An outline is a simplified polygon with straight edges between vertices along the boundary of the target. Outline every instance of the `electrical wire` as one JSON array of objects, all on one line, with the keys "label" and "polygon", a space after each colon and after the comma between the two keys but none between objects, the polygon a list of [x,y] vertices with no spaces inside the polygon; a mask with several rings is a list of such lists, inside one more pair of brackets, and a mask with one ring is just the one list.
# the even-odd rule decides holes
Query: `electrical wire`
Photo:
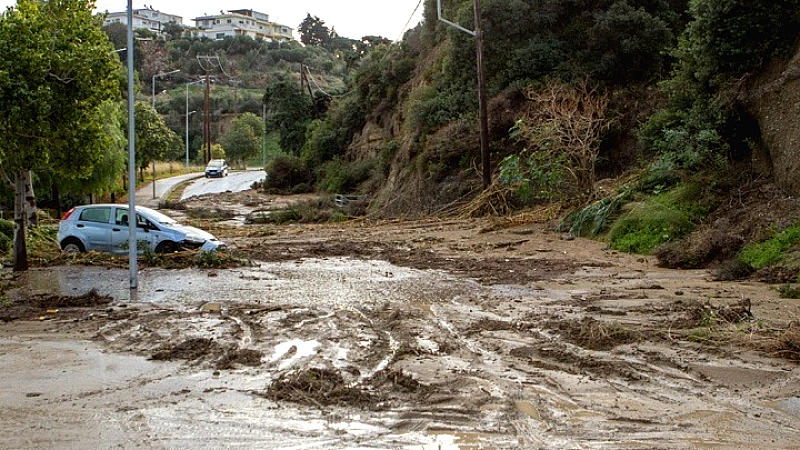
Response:
[{"label": "electrical wire", "polygon": [[[419,0],[418,3],[414,9],[397,39],[391,43],[390,47],[379,63],[380,66],[385,62],[387,58],[393,54],[397,50],[399,50],[399,45],[396,44],[401,40],[403,35],[406,31],[411,21],[421,5],[423,0]],[[341,98],[352,92],[352,90],[336,95],[329,94],[320,88],[318,84],[314,81],[315,85],[317,85],[317,89],[330,98]],[[311,77],[308,66],[304,66],[309,76]],[[368,81],[364,81],[358,86],[360,87]]]},{"label": "electrical wire", "polygon": [[309,69],[306,65],[304,67],[309,78],[314,84],[316,88],[319,92],[321,92],[328,97],[333,98],[334,96],[330,94],[321,88],[318,83],[314,78]]},{"label": "electrical wire", "polygon": [[401,40],[403,35],[406,31],[407,30],[410,23],[414,16],[417,12],[422,3],[422,0],[419,0],[418,4],[417,5],[414,9],[404,26],[403,29],[397,39],[396,40],[392,42],[397,42]]}]

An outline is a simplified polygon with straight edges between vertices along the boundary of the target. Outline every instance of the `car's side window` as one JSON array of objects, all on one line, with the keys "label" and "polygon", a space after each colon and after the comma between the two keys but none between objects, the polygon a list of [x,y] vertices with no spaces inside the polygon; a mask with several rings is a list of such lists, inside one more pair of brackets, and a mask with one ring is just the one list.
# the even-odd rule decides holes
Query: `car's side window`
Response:
[{"label": "car's side window", "polygon": [[128,225],[128,211],[123,209],[118,209],[117,208],[116,213],[115,221],[117,225],[121,225],[126,226]]},{"label": "car's side window", "polygon": [[147,229],[152,228],[152,227],[149,221],[141,215],[137,214],[137,222],[136,226],[140,228],[143,228]]},{"label": "car's side window", "polygon": [[80,218],[80,220],[85,221],[95,222],[108,223],[111,215],[111,207],[98,207],[96,208],[88,208],[82,211]]}]

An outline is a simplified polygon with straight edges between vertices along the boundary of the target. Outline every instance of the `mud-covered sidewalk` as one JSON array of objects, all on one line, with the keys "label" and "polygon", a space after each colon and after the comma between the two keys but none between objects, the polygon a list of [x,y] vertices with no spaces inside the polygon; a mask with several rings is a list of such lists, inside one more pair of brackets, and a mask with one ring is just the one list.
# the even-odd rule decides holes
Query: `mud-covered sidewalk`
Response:
[{"label": "mud-covered sidewalk", "polygon": [[651,259],[608,251],[602,243],[565,237],[540,224],[500,224],[483,220],[427,221],[305,226],[268,226],[214,230],[246,264],[230,269],[143,269],[136,298],[129,297],[126,269],[74,266],[39,269],[14,281],[0,327],[0,448],[31,448],[476,449],[603,449],[793,448],[800,439],[800,373],[796,364],[798,301],[780,299],[776,288],[758,282],[714,282],[706,271],[676,271],[657,268]]}]

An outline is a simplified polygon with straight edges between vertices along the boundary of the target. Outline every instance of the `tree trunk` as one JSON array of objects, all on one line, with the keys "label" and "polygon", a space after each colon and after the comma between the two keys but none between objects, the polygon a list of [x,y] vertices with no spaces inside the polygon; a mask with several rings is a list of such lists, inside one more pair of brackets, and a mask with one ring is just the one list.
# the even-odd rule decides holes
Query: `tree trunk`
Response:
[{"label": "tree trunk", "polygon": [[14,216],[15,228],[14,232],[13,267],[13,271],[25,271],[29,269],[28,262],[26,242],[27,214],[26,206],[28,193],[27,189],[30,187],[30,171],[24,171],[16,173],[15,180],[15,193]]},{"label": "tree trunk", "polygon": [[62,214],[62,207],[60,199],[60,193],[58,188],[58,184],[54,181],[52,188],[51,195],[55,203],[56,208],[57,218],[61,218]]},{"label": "tree trunk", "polygon": [[39,224],[38,211],[36,199],[32,184],[32,174],[29,170],[26,175],[25,202],[24,206],[27,217],[28,223],[31,227],[37,227]]}]

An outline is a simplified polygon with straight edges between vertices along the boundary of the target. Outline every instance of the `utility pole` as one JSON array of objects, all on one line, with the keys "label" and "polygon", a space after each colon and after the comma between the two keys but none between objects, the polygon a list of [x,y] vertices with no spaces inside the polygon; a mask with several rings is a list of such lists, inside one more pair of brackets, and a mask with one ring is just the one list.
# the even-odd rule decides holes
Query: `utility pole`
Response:
[{"label": "utility pole", "polygon": [[484,49],[484,44],[482,26],[482,17],[480,0],[474,0],[475,18],[475,27],[476,49],[479,103],[480,144],[481,146],[481,154],[483,170],[483,187],[485,191],[491,184],[491,171],[488,130],[488,121],[485,74],[483,57]]},{"label": "utility pole", "polygon": [[484,51],[482,25],[481,5],[479,0],[474,0],[475,19],[475,32],[443,18],[442,11],[441,0],[437,0],[437,5],[438,19],[446,24],[475,37],[476,41],[477,74],[478,82],[479,119],[480,137],[480,141],[484,190],[490,186],[491,182],[491,168],[488,133],[488,116],[486,102],[485,74],[483,56]]},{"label": "utility pole", "polygon": [[[214,56],[204,55],[206,56],[197,55],[196,58],[200,66],[206,73],[206,85],[204,101],[204,124],[203,128],[205,149],[204,154],[204,162],[208,163],[211,159],[212,154],[211,149],[211,134],[210,130],[211,122],[210,93],[210,84],[211,80],[210,73],[215,65],[221,69],[220,61],[218,56]],[[212,63],[213,59],[216,64]]]},{"label": "utility pole", "polygon": [[210,72],[206,71],[206,86],[204,97],[204,135],[205,153],[204,162],[207,164],[211,159],[210,127],[211,116],[210,111]]}]

